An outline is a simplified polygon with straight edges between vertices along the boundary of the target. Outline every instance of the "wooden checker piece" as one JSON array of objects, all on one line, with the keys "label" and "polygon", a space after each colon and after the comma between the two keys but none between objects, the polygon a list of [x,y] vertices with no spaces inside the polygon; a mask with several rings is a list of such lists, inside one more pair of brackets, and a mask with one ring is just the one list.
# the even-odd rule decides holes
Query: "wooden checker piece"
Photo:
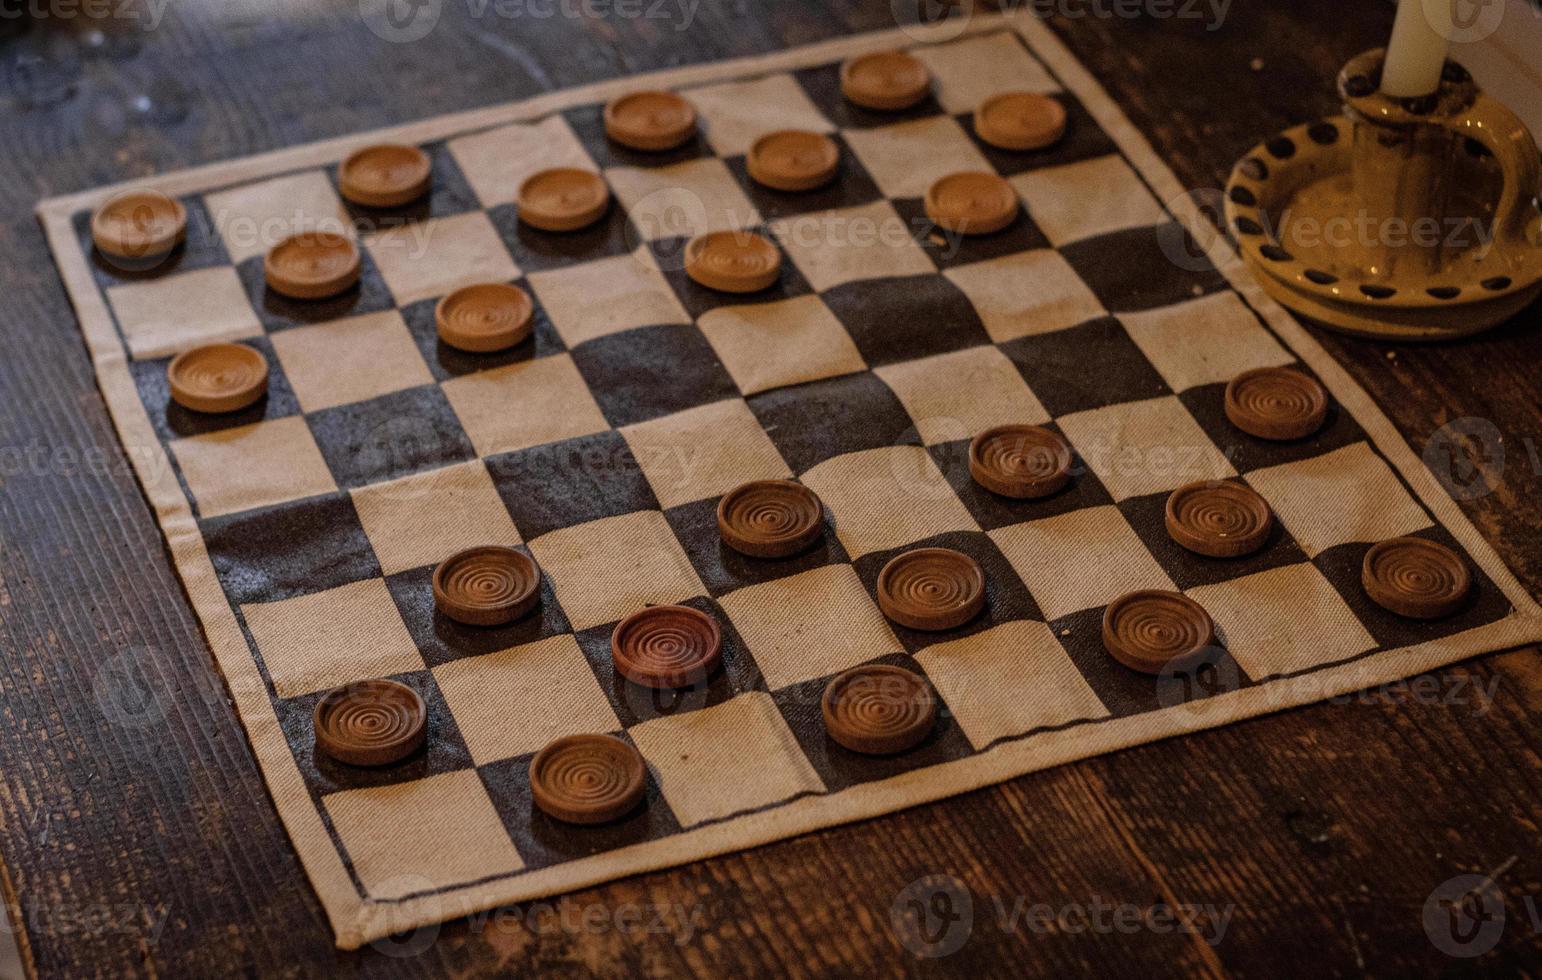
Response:
[{"label": "wooden checker piece", "polygon": [[895,622],[912,629],[927,631],[947,631],[968,622],[981,612],[986,601],[984,571],[972,557],[952,549],[931,547],[917,549],[900,554],[889,561],[880,572],[877,583],[877,601],[884,615]]},{"label": "wooden checker piece", "polygon": [[1319,430],[1325,421],[1329,401],[1327,392],[1318,381],[1295,369],[1276,367],[1248,370],[1234,377],[1225,388],[1224,410],[1231,423],[1248,434],[1268,440],[1287,441],[1306,438]]},{"label": "wooden checker piece", "polygon": [[1362,585],[1367,595],[1380,606],[1400,616],[1418,619],[1437,619],[1452,615],[1462,608],[1472,588],[1472,576],[1466,563],[1458,553],[1443,544],[1418,537],[1400,537],[1379,542],[1366,552],[1362,565]]},{"label": "wooden checker piece", "polygon": [[799,483],[788,480],[765,480],[743,484],[722,497],[716,512],[721,539],[739,553],[760,558],[780,558],[797,554],[810,548],[823,534],[823,504],[814,491]]},{"label": "wooden checker piece", "polygon": [[611,638],[613,661],[618,672],[634,683],[656,689],[669,689],[690,687],[708,678],[721,665],[722,647],[721,628],[714,617],[690,607],[674,605],[647,606],[617,623]]},{"label": "wooden checker piece", "polygon": [[1165,506],[1165,526],[1171,538],[1186,549],[1205,556],[1221,558],[1238,557],[1254,553],[1266,545],[1273,525],[1272,511],[1262,496],[1243,484],[1225,481],[1199,481],[1179,488],[1170,495]]},{"label": "wooden checker piece", "polygon": [[617,98],[606,105],[603,111],[603,122],[608,137],[629,148],[649,152],[661,152],[676,148],[691,139],[696,132],[697,116],[695,108],[689,101],[674,93],[663,91],[639,91]]},{"label": "wooden checker piece", "polygon": [[769,288],[779,279],[782,262],[781,253],[774,244],[759,234],[741,231],[720,231],[701,235],[688,242],[685,251],[685,271],[692,280],[710,289],[732,293],[753,293]]},{"label": "wooden checker piece", "polygon": [[473,353],[486,353],[508,349],[521,343],[532,334],[534,319],[534,304],[528,293],[519,287],[501,283],[483,283],[460,288],[442,298],[436,306],[435,314],[438,337],[446,344],[457,349]]},{"label": "wooden checker piece", "polygon": [[1018,216],[1020,204],[1016,191],[1008,181],[998,175],[984,172],[958,172],[940,178],[931,185],[925,195],[924,206],[928,218],[943,229],[966,235],[986,235],[1000,231],[1010,225]]},{"label": "wooden checker piece", "polygon": [[931,80],[927,68],[918,58],[900,51],[886,51],[855,57],[843,63],[840,70],[840,84],[843,95],[852,102],[865,108],[883,111],[898,111],[914,106],[929,95]]},{"label": "wooden checker piece", "polygon": [[429,191],[431,182],[431,163],[427,154],[417,147],[403,144],[376,144],[356,150],[345,159],[339,167],[338,180],[339,191],[346,200],[358,205],[375,208],[400,207],[420,198]]},{"label": "wooden checker piece", "polygon": [[601,176],[590,171],[576,168],[554,168],[537,172],[526,179],[518,189],[517,207],[520,220],[538,229],[555,232],[575,231],[592,225],[604,216],[610,205],[610,190]]},{"label": "wooden checker piece", "polygon": [[1114,659],[1133,670],[1155,675],[1171,670],[1185,671],[1196,667],[1209,656],[1216,644],[1214,623],[1207,611],[1196,602],[1181,593],[1161,590],[1146,590],[1126,594],[1106,607],[1101,628],[1103,646]]},{"label": "wooden checker piece", "polygon": [[267,253],[264,266],[267,285],[277,292],[295,299],[324,299],[338,294],[352,287],[360,280],[361,261],[357,246],[346,236],[330,232],[303,232],[291,236],[278,243]]},{"label": "wooden checker piece", "polygon": [[131,262],[143,261],[161,257],[172,251],[185,239],[187,222],[186,210],[180,201],[158,191],[140,190],[116,195],[99,208],[91,217],[91,232],[96,247],[106,255]]},{"label": "wooden checker piece", "polygon": [[214,414],[238,411],[258,402],[268,391],[269,367],[266,358],[253,347],[237,343],[214,343],[191,348],[173,358],[166,369],[171,398],[178,404],[192,411]]},{"label": "wooden checker piece", "polygon": [[436,606],[441,613],[458,622],[475,626],[494,626],[512,622],[527,614],[538,601],[542,573],[533,558],[515,549],[503,546],[482,546],[464,550],[445,559],[434,571],[431,584]]},{"label": "wooden checker piece", "polygon": [[415,753],[426,743],[427,709],[420,695],[407,685],[389,679],[375,679],[348,684],[329,691],[318,700],[313,711],[313,729],[317,751],[348,765],[375,767],[393,764]]},{"label": "wooden checker piece", "polygon": [[977,483],[996,494],[1018,499],[1032,499],[1053,495],[1070,481],[1073,456],[1070,446],[1060,435],[1039,425],[1011,424],[990,429],[978,434],[971,440],[968,457],[971,476]]},{"label": "wooden checker piece", "polygon": [[1058,100],[1040,93],[1014,91],[999,93],[987,99],[977,108],[973,118],[976,134],[987,143],[1000,149],[1022,152],[1045,148],[1063,138],[1067,125],[1067,111]]},{"label": "wooden checker piece", "polygon": [[907,751],[926,739],[934,728],[937,712],[937,699],[925,677],[893,665],[869,664],[850,669],[837,676],[826,686],[821,703],[824,725],[829,736],[841,746],[855,752],[873,755],[890,755]]},{"label": "wooden checker piece", "polygon": [[602,734],[580,734],[559,738],[543,747],[530,761],[528,771],[533,803],[545,814],[563,822],[582,825],[596,825],[612,822],[630,813],[642,803],[646,793],[646,764],[637,749],[619,738]]},{"label": "wooden checker piece", "polygon": [[822,133],[800,130],[783,130],[770,133],[757,139],[747,155],[746,168],[752,179],[771,189],[787,192],[801,192],[815,189],[833,180],[839,168],[839,149],[833,140]]}]

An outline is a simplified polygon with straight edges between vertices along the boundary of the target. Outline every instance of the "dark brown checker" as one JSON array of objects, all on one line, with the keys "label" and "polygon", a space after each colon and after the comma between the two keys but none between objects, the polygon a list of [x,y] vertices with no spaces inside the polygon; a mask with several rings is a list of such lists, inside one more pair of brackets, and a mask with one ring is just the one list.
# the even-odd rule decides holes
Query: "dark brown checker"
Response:
[{"label": "dark brown checker", "polygon": [[1168,498],[1165,509],[1165,526],[1172,539],[1191,551],[1211,557],[1228,558],[1251,554],[1264,546],[1269,539],[1273,524],[1273,516],[1267,502],[1257,492],[1242,484],[1223,481],[1200,481],[1177,489]]},{"label": "dark brown checker", "polygon": [[1196,666],[1213,653],[1215,645],[1215,628],[1210,616],[1199,604],[1181,593],[1158,590],[1145,590],[1124,595],[1107,607],[1102,620],[1102,642],[1111,656],[1131,669],[1151,674],[1185,670]]},{"label": "dark brown checker", "polygon": [[427,713],[423,699],[407,685],[386,678],[353,683],[330,691],[316,703],[313,716],[314,737],[318,749],[335,760],[351,765],[373,767],[393,764],[418,751],[425,742]]},{"label": "dark brown checker", "polygon": [[914,672],[890,665],[873,664],[854,668],[835,677],[826,687],[821,703],[822,716],[829,736],[850,751],[874,755],[890,755],[907,751],[923,741],[930,733],[936,721],[937,700],[925,678]]},{"label": "dark brown checker", "polygon": [[1464,559],[1450,548],[1440,543],[1417,537],[1401,537],[1377,543],[1365,555],[1362,568],[1362,583],[1366,592],[1377,604],[1401,616],[1419,619],[1436,619],[1449,616],[1460,610],[1467,600],[1472,588],[1472,575]]},{"label": "dark brown checker", "polygon": [[564,822],[583,825],[594,825],[612,822],[628,814],[642,802],[646,792],[646,767],[642,757],[635,747],[613,736],[598,734],[566,736],[550,743],[534,756],[529,765],[529,783],[534,802],[545,813]]}]

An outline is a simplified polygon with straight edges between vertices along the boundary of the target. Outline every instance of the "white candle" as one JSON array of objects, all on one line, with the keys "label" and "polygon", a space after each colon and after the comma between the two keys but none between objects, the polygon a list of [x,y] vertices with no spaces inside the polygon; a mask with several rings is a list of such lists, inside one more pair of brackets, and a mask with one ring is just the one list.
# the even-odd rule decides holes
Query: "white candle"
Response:
[{"label": "white candle", "polygon": [[1452,0],[1400,0],[1384,66],[1381,90],[1385,95],[1397,98],[1419,97],[1431,94],[1438,89],[1453,30]]}]

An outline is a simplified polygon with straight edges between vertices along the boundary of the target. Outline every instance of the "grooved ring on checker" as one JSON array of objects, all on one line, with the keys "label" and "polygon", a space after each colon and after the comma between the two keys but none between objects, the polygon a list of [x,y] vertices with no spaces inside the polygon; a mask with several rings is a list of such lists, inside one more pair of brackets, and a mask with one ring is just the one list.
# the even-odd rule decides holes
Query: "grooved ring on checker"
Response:
[{"label": "grooved ring on checker", "polygon": [[942,229],[965,235],[988,235],[1004,229],[1014,221],[1019,213],[1020,203],[1015,189],[1004,178],[992,173],[964,171],[947,175],[937,180],[928,188],[924,200],[924,207],[928,218]]},{"label": "grooved ring on checker", "polygon": [[418,750],[426,740],[427,710],[421,697],[411,688],[393,680],[375,679],[348,684],[331,690],[318,700],[313,711],[313,729],[317,750],[338,761],[355,766],[384,766],[400,761]]},{"label": "grooved ring on checker", "polygon": [[714,290],[736,293],[749,293],[767,289],[776,282],[780,274],[782,259],[778,248],[761,235],[739,231],[721,231],[704,234],[690,240],[685,248],[685,270],[690,278],[701,285]]},{"label": "grooved ring on checker", "polygon": [[1373,546],[1365,555],[1362,566],[1362,585],[1368,596],[1380,606],[1398,615],[1410,618],[1431,619],[1446,617],[1460,610],[1472,586],[1471,573],[1461,556],[1445,545],[1418,537],[1401,537],[1383,541]]},{"label": "grooved ring on checker", "polygon": [[788,192],[808,191],[824,185],[835,177],[839,167],[839,151],[834,141],[822,133],[800,130],[782,130],[762,136],[754,142],[746,159],[747,172],[757,182],[773,189]]},{"label": "grooved ring on checker", "polygon": [[821,702],[822,714],[827,733],[839,744],[852,751],[875,755],[895,754],[909,750],[925,739],[934,727],[937,710],[936,698],[926,680],[914,672],[890,665],[870,664],[844,671],[827,685]]},{"label": "grooved ring on checker", "polygon": [[952,629],[971,620],[983,609],[985,601],[985,576],[979,564],[971,557],[956,550],[936,547],[917,549],[900,554],[889,561],[880,572],[877,584],[877,600],[884,615],[903,626],[923,631],[942,631]]},{"label": "grooved ring on checker", "polygon": [[340,164],[338,177],[339,189],[343,197],[354,204],[377,208],[389,208],[405,205],[428,193],[431,181],[431,165],[428,155],[417,147],[403,144],[377,144],[354,151]]},{"label": "grooved ring on checker", "polygon": [[533,329],[534,305],[529,295],[519,287],[501,283],[485,283],[462,287],[442,298],[436,306],[435,314],[438,337],[448,345],[467,352],[484,353],[502,350],[515,346],[529,337]]},{"label": "grooved ring on checker", "polygon": [[115,258],[133,261],[158,258],[168,253],[185,239],[187,216],[184,206],[177,200],[157,191],[142,190],[126,192],[113,197],[94,213],[91,219],[91,230],[94,243],[101,252]]},{"label": "grooved ring on checker", "polygon": [[715,618],[693,608],[675,605],[661,605],[644,608],[623,619],[614,629],[611,639],[613,661],[618,672],[634,683],[656,689],[685,688],[704,680],[719,667],[722,655],[721,629]]},{"label": "grooved ring on checker", "polygon": [[1015,424],[996,427],[977,434],[970,442],[968,457],[971,476],[980,485],[997,494],[1018,499],[1038,498],[1056,493],[1068,483],[1071,475],[1072,453],[1066,441],[1053,431],[1039,426]]},{"label": "grooved ring on checker", "polygon": [[1214,622],[1204,608],[1181,593],[1158,590],[1130,592],[1106,607],[1102,623],[1102,640],[1106,650],[1119,662],[1131,669],[1150,674],[1159,674],[1168,669],[1184,670],[1197,665],[1216,644]]},{"label": "grooved ring on checker", "polygon": [[179,354],[168,364],[167,375],[170,394],[178,404],[193,411],[208,413],[227,413],[246,408],[261,399],[268,389],[269,367],[266,358],[258,351],[244,344],[216,343],[194,347]]},{"label": "grooved ring on checker", "polygon": [[850,101],[865,108],[887,111],[895,111],[909,108],[924,99],[930,91],[931,80],[925,64],[910,54],[899,51],[886,51],[855,57],[842,64],[839,74],[842,93]]},{"label": "grooved ring on checker", "polygon": [[541,573],[535,561],[523,552],[505,546],[483,546],[465,550],[447,558],[436,568],[432,578],[432,588],[436,606],[441,613],[461,623],[478,626],[494,626],[514,621],[529,612],[538,601]]},{"label": "grooved ring on checker", "polygon": [[556,819],[573,824],[592,825],[613,821],[629,813],[641,803],[646,793],[646,766],[640,753],[628,743],[612,736],[599,734],[580,734],[560,738],[546,745],[529,762],[529,779],[533,801],[543,812]]},{"label": "grooved ring on checker", "polygon": [[717,510],[718,527],[723,541],[740,553],[761,558],[778,558],[794,555],[812,546],[823,534],[823,506],[818,496],[804,485],[788,480],[767,480],[746,483],[729,492],[720,500]]},{"label": "grooved ring on checker", "polygon": [[538,229],[555,232],[564,232],[582,229],[598,221],[609,209],[611,197],[609,188],[601,176],[590,171],[576,168],[552,168],[535,173],[522,182],[517,193],[517,213],[520,220]]},{"label": "grooved ring on checker", "polygon": [[1325,421],[1328,405],[1328,394],[1320,383],[1299,371],[1287,368],[1260,368],[1243,372],[1231,380],[1225,389],[1224,408],[1228,419],[1242,431],[1260,438],[1279,441],[1303,439],[1319,430]]},{"label": "grooved ring on checker", "polygon": [[1044,148],[1058,141],[1064,134],[1067,124],[1067,112],[1059,101],[1045,94],[1021,91],[999,93],[985,100],[977,109],[973,118],[976,135],[996,148],[1014,151],[1027,151]]},{"label": "grooved ring on checker", "polygon": [[632,149],[656,152],[670,150],[688,141],[696,132],[697,112],[690,102],[675,93],[662,91],[641,91],[622,96],[608,103],[603,110],[604,127],[609,138]]},{"label": "grooved ring on checker", "polygon": [[1257,492],[1242,484],[1224,481],[1200,481],[1178,488],[1168,497],[1165,509],[1165,525],[1171,538],[1186,549],[1210,557],[1229,558],[1250,554],[1262,548],[1269,539],[1274,517],[1268,504]]},{"label": "grooved ring on checker", "polygon": [[332,232],[303,232],[291,236],[276,244],[267,254],[264,264],[266,285],[283,295],[298,299],[322,299],[341,293],[356,284],[360,278],[361,260],[357,248],[349,238]]}]

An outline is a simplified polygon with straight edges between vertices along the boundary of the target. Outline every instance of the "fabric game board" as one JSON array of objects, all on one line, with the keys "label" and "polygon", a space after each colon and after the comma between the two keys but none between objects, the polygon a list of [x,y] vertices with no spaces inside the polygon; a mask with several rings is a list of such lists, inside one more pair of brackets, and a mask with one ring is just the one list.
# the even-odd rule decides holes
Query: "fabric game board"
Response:
[{"label": "fabric game board", "polygon": [[[189,238],[167,269],[117,270],[91,250],[89,213],[120,187],[45,202],[39,210],[119,432],[155,510],[289,835],[345,949],[404,929],[881,814],[1065,762],[1334,695],[1542,638],[1538,608],[1365,394],[1290,317],[1263,295],[1134,128],[1040,22],[1010,15],[975,18],[962,35],[921,30],[855,37],[758,58],[633,78],[147,180],[187,205]],[[525,766],[547,740],[580,731],[614,732],[636,744],[650,767],[647,806],[613,826],[568,828],[533,810]],[[924,672],[944,702],[936,732],[915,751],[889,758],[858,757],[825,738],[818,697],[832,674],[874,660]],[[1227,652],[1195,681],[1137,675],[1107,657],[1098,638],[1102,607],[1123,592],[1146,587],[1184,590],[1215,617]],[[325,688],[380,675],[412,684],[430,706],[427,749],[396,767],[357,770],[316,756],[310,709]],[[725,668],[699,690],[661,694],[620,680],[609,661],[610,626],[646,603],[683,602],[716,615],[725,633]],[[875,578],[888,557],[923,543],[951,546],[977,557],[990,579],[986,612],[959,630],[929,635],[888,624],[874,603]],[[1471,604],[1444,622],[1404,621],[1367,601],[1358,578],[1369,543],[1405,533],[1445,542],[1467,556],[1477,581]],[[448,553],[488,542],[527,548],[546,573],[539,612],[506,628],[463,628],[435,615],[428,577]],[[825,500],[830,531],[813,553],[776,562],[739,557],[718,542],[716,499],[741,481],[795,476]],[[1263,552],[1233,561],[1198,557],[1167,539],[1162,504],[1177,485],[1210,477],[1244,480],[1270,501],[1280,525]],[[971,484],[964,450],[973,431],[1019,420],[1049,425],[1071,441],[1080,465],[1070,488],[1044,501],[1007,501]],[[1246,368],[1287,363],[1318,377],[1334,396],[1328,425],[1303,443],[1265,443],[1232,428],[1221,409],[1224,382]],[[269,358],[272,387],[263,402],[230,417],[193,415],[170,403],[164,369],[175,351],[215,339],[247,342]],[[365,263],[361,286],[334,300],[298,303],[264,290],[263,250],[289,231],[356,220]],[[463,355],[436,342],[434,302],[461,284],[493,280],[525,286],[539,307],[534,339],[500,355]],[[406,214],[364,214],[339,201],[335,166],[352,148],[385,140],[421,144],[434,161],[433,194]],[[718,227],[760,228],[786,253],[780,285],[748,298],[707,292],[680,272],[684,237]],[[596,229],[560,236],[521,227],[513,200],[524,175],[561,164],[600,169],[619,203]],[[919,198],[945,172],[988,169],[1011,179],[1025,215],[1000,235],[959,241],[928,226]],[[701,110],[702,135],[668,154],[634,154],[606,141],[598,109],[608,97],[645,86],[679,89]],[[743,155],[757,134],[787,127],[831,132],[845,160],[837,183],[807,195],[766,192],[747,179]],[[900,46],[915,51],[936,78],[935,97],[897,115],[866,112],[841,99],[836,69],[846,56]],[[969,114],[984,97],[1009,88],[1053,93],[1070,111],[1067,138],[1038,153],[1000,153],[974,137]]]}]

